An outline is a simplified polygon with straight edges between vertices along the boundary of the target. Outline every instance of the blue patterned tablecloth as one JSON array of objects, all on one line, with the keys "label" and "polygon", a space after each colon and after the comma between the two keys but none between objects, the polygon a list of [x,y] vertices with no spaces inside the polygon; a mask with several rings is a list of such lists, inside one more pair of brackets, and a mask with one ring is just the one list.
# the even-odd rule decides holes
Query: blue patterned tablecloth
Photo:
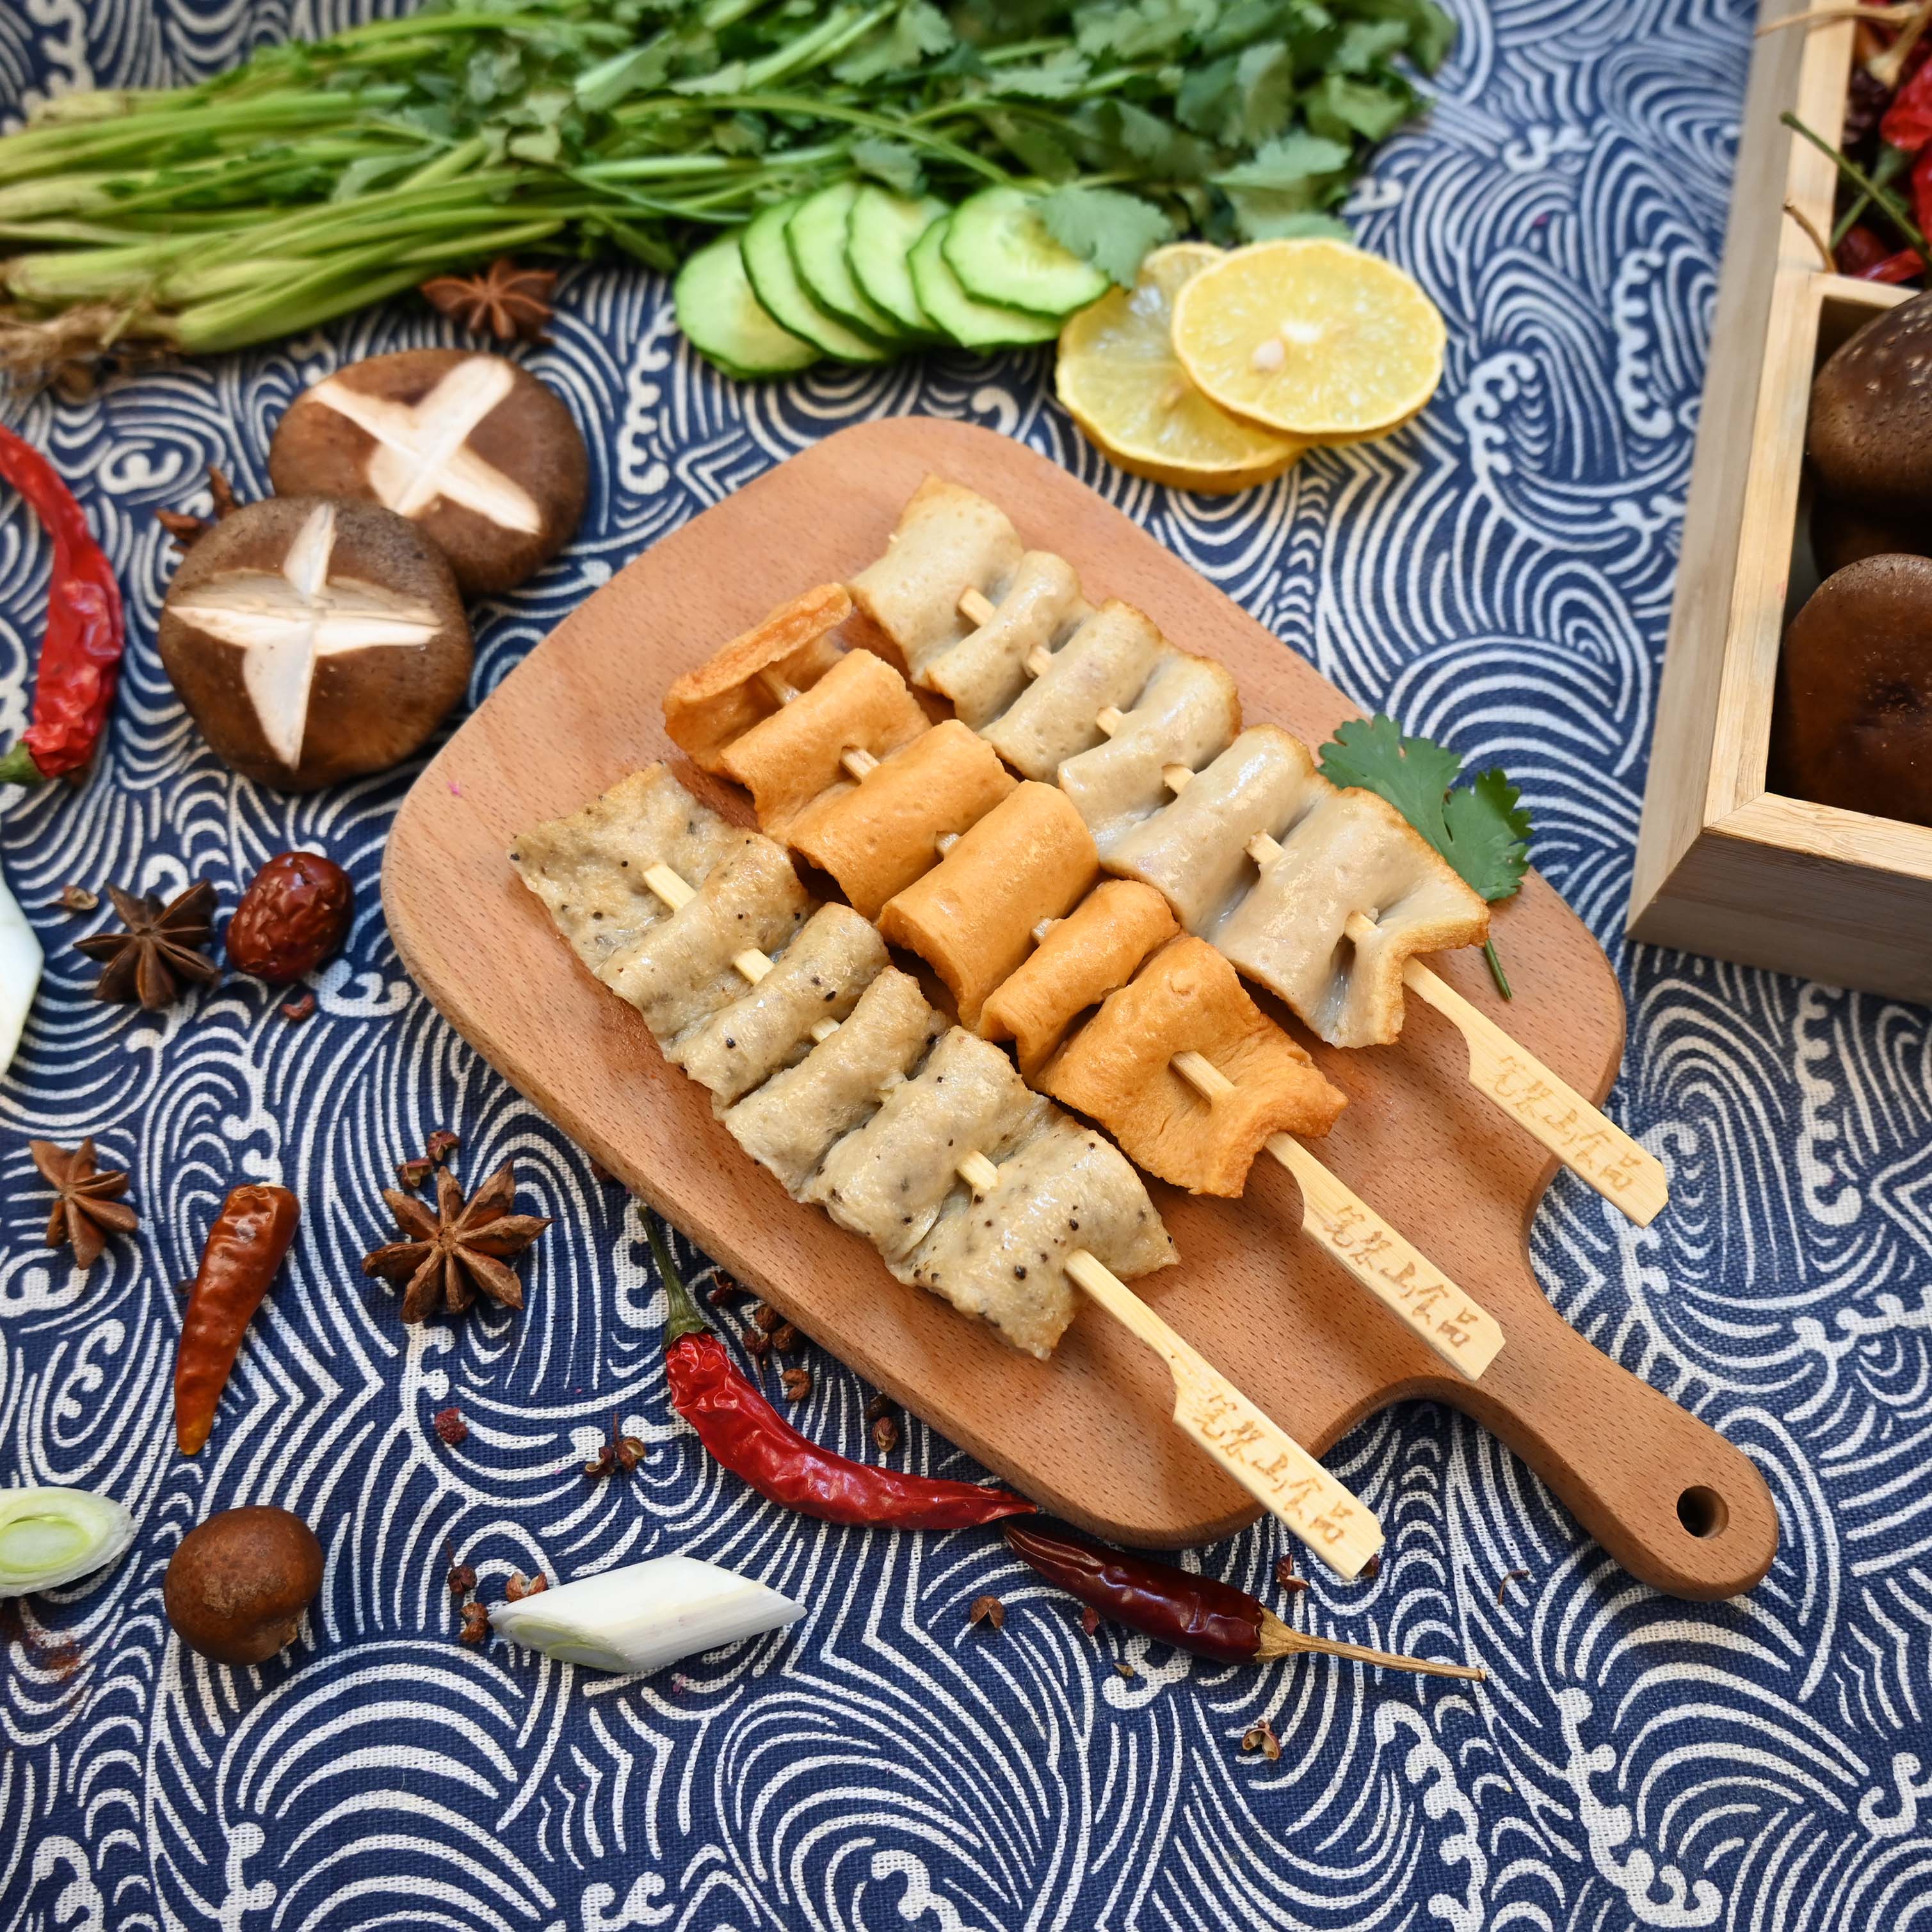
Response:
[{"label": "blue patterned tablecloth", "polygon": [[[1514,774],[1536,813],[1535,858],[1617,960],[1630,1006],[1630,1052],[1613,1106],[1672,1170],[1672,1208],[1646,1234],[1565,1180],[1551,1191],[1534,1243],[1547,1291],[1580,1330],[1748,1450],[1775,1491],[1784,1538],[1774,1571],[1746,1600],[1690,1606],[1634,1586],[1490,1438],[1439,1408],[1411,1406],[1364,1426],[1330,1460],[1390,1528],[1380,1576],[1352,1586],[1319,1572],[1292,1613],[1312,1629],[1487,1662],[1484,1689],[1316,1664],[1225,1670],[1076,1619],[983,1532],[923,1539],[830,1529],[760,1505],[666,1419],[656,1289],[633,1210],[436,1018],[400,969],[377,901],[382,839],[412,770],[297,800],[238,782],[206,751],[160,673],[153,640],[170,552],[153,511],[196,498],[210,460],[259,494],[269,430],[303,385],[368,352],[455,338],[419,304],[402,302],[266,351],[114,381],[88,402],[6,406],[80,490],[128,588],[132,648],[110,738],[87,785],[8,797],[0,850],[50,958],[25,1051],[0,1088],[0,1481],[78,1484],[123,1498],[142,1520],[134,1552],[98,1585],[28,1600],[0,1664],[0,1924],[9,1928],[1904,1928],[1932,1912],[1931,1037],[1924,1010],[1622,944],[1620,933],[1704,364],[1750,32],[1745,0],[1467,0],[1432,118],[1390,142],[1355,200],[1361,238],[1416,272],[1449,318],[1449,376],[1421,422],[1390,442],[1313,456],[1273,487],[1221,503],[1180,497],[1111,471],[1051,403],[1046,357],[950,355],[755,389],[721,380],[686,350],[658,279],[626,267],[570,271],[551,343],[530,358],[593,431],[593,500],[578,542],[529,589],[479,611],[478,698],[565,613],[658,536],[833,428],[888,412],[963,416],[1027,441],[1095,484],[1354,694]],[[59,888],[110,880],[164,894],[207,875],[226,907],[263,856],[296,844],[326,848],[354,874],[359,914],[304,1024],[240,977],[159,1015],[94,1003]],[[683,1549],[760,1576],[810,1606],[790,1633],[638,1683],[458,1645],[442,1575],[449,1546],[500,1582]],[[529,1309],[409,1330],[358,1259],[388,1233],[377,1187],[444,1125],[472,1178],[514,1156],[529,1200],[558,1221],[526,1264]],[[259,38],[340,25],[355,0],[13,0],[0,11],[0,102],[13,112],[47,91],[204,74]],[[257,1672],[209,1669],[170,1636],[160,1576],[178,1538],[212,1509],[262,1499],[315,1524],[328,1567],[304,1640]],[[283,1178],[306,1204],[294,1261],[254,1324],[208,1451],[185,1462],[170,1439],[176,1297],[216,1203],[242,1177]],[[132,1178],[144,1225],[83,1280],[44,1250],[27,1138],[90,1135]],[[44,595],[47,548],[13,500],[0,504],[0,736],[18,731]],[[805,1427],[862,1454],[867,1389],[818,1357]],[[591,1486],[578,1469],[616,1412],[650,1448],[635,1480]],[[1199,1558],[1268,1594],[1280,1534],[1264,1526]],[[991,1590],[1010,1606],[1002,1635],[966,1628],[965,1605]],[[949,1445],[912,1426],[908,1460],[968,1474]],[[1238,1748],[1263,1715],[1284,1742],[1278,1762]],[[452,1402],[470,1424],[454,1450],[429,1426]]]}]

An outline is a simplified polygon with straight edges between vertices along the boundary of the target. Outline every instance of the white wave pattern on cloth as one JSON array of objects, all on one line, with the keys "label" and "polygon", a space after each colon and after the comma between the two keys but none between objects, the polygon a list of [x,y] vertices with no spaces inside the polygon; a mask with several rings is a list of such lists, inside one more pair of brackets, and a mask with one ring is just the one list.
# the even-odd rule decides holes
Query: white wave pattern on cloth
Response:
[{"label": "white wave pattern on cloth", "polygon": [[[211,460],[260,494],[268,433],[299,388],[368,352],[459,339],[422,304],[400,302],[256,352],[112,382],[87,403],[7,406],[77,484],[126,586],[133,646],[110,736],[89,781],[15,801],[0,824],[6,874],[47,948],[47,986],[0,1102],[0,1468],[6,1480],[82,1484],[119,1496],[142,1520],[136,1548],[105,1582],[25,1601],[0,1683],[0,1925],[314,1931],[361,1926],[1016,1928],[1731,1926],[1834,1932],[1900,1924],[1932,1887],[1932,1030],[1924,1011],[1620,942],[1732,164],[1750,12],[1742,0],[1466,0],[1433,120],[1390,142],[1357,196],[1360,238],[1414,270],[1450,320],[1449,379],[1422,421],[1392,443],[1314,456],[1271,487],[1225,502],[1180,497],[1112,471],[1048,400],[1048,357],[947,355],[760,388],[726,382],[686,351],[658,279],[626,267],[569,268],[552,338],[528,360],[594,426],[592,502],[578,540],[528,588],[479,609],[478,698],[560,618],[655,538],[842,424],[909,411],[978,421],[1052,455],[1134,515],[1356,695],[1516,774],[1538,816],[1537,857],[1617,958],[1630,1004],[1630,1047],[1614,1108],[1672,1169],[1672,1211],[1642,1232],[1561,1178],[1534,1232],[1543,1280],[1582,1331],[1746,1448],[1777,1492],[1784,1537],[1777,1567],[1748,1601],[1688,1606],[1635,1587],[1491,1438],[1431,1407],[1372,1419],[1333,1459],[1390,1528],[1378,1577],[1315,1580],[1288,1612],[1313,1630],[1486,1662],[1484,1689],[1292,1663],[1262,1673],[1214,1666],[1078,1618],[984,1532],[909,1540],[824,1527],[764,1504],[709,1463],[665,1405],[658,1293],[633,1210],[413,995],[380,916],[381,842],[412,769],[297,799],[238,782],[206,753],[160,673],[153,629],[170,568],[156,507],[200,502]],[[168,892],[209,875],[227,908],[261,858],[295,844],[328,850],[356,880],[355,930],[303,1025],[240,979],[154,1016],[96,1003],[72,940],[105,922],[52,904],[69,880]],[[633,1683],[458,1643],[443,1571],[453,1545],[496,1596],[513,1570],[566,1576],[680,1548],[758,1576],[809,1606],[794,1630]],[[390,1232],[377,1195],[395,1162],[447,1124],[470,1180],[514,1157],[527,1204],[558,1220],[526,1265],[530,1307],[407,1331],[358,1261]],[[29,0],[0,10],[0,118],[56,92],[212,71],[261,38],[320,32],[400,0]],[[210,1669],[170,1637],[159,1596],[168,1553],[210,1508],[273,1499],[315,1523],[328,1559],[322,1595],[295,1648],[254,1671]],[[170,1444],[177,1282],[229,1186],[281,1177],[306,1204],[296,1257],[254,1325],[208,1450],[185,1464]],[[44,1249],[26,1138],[89,1135],[132,1178],[144,1226],[82,1282]],[[20,728],[48,554],[17,502],[0,500],[0,731]],[[869,1453],[862,1386],[820,1357],[801,1426],[850,1453]],[[1274,1600],[1275,1532],[1262,1528],[1190,1559]],[[635,1478],[591,1486],[578,1470],[616,1419],[647,1444]],[[909,1425],[903,1459],[934,1472],[971,1473],[949,1445]],[[964,1606],[988,1590],[1007,1602],[1004,1632],[965,1627]],[[1284,1743],[1277,1762],[1238,1748],[1263,1715]],[[452,1449],[429,1426],[453,1402],[470,1432]]]}]

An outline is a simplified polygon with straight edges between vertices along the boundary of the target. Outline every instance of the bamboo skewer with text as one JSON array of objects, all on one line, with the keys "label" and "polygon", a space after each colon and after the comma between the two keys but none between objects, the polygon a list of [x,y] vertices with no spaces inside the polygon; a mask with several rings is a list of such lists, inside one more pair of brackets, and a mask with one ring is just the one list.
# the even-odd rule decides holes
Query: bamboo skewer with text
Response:
[{"label": "bamboo skewer with text", "polygon": [[[1066,1272],[1088,1298],[1166,1360],[1175,1389],[1174,1420],[1242,1487],[1346,1578],[1355,1577],[1384,1539],[1378,1520],[1313,1457],[1221,1374],[1089,1251],[1082,1248],[1066,1256]],[[695,890],[674,869],[658,863],[644,871],[644,883],[673,913],[696,896]],[[998,1185],[998,1168],[976,1150],[958,1160],[956,1172],[976,1197]],[[748,948],[734,956],[734,968],[751,985],[758,984],[772,968],[770,958]],[[821,1042],[836,1030],[838,1022],[826,1019],[811,1028],[812,1039]]]}]

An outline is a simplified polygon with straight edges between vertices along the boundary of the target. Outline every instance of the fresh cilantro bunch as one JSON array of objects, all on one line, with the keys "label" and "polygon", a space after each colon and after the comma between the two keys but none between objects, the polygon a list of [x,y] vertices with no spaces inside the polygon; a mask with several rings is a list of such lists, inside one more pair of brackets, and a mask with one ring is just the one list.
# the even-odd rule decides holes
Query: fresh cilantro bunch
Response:
[{"label": "fresh cilantro bunch", "polygon": [[[1531,820],[1516,788],[1498,768],[1486,769],[1458,790],[1463,763],[1460,754],[1425,737],[1405,736],[1392,718],[1378,712],[1371,718],[1343,723],[1319,752],[1319,769],[1337,787],[1359,787],[1376,793],[1394,807],[1475,891],[1492,904],[1515,895],[1527,867]],[[1498,988],[1507,999],[1512,992],[1492,940],[1484,949]]]},{"label": "fresh cilantro bunch", "polygon": [[659,267],[770,204],[854,175],[956,200],[988,184],[1016,182],[1038,192],[1052,232],[1124,284],[1148,249],[1181,230],[1218,242],[1338,232],[1334,212],[1373,145],[1424,105],[1415,80],[1442,59],[1453,28],[1435,0],[428,0],[415,12],[258,52],[230,73],[194,88],[59,97],[0,142],[0,209],[11,256],[0,271],[0,367],[45,364],[145,341],[190,351],[233,347],[289,332],[508,250],[586,254],[616,248]]}]

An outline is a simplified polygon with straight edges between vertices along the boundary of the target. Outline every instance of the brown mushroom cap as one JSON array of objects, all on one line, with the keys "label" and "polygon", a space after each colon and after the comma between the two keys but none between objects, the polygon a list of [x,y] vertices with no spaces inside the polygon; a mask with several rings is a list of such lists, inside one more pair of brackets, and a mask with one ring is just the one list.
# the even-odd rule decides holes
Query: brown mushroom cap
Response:
[{"label": "brown mushroom cap", "polygon": [[1834,574],[1819,587],[1794,619],[1785,638],[1774,724],[1772,782],[1774,789],[1814,802],[1917,824],[1932,824],[1932,559],[1910,554],[1870,556]]},{"label": "brown mushroom cap", "polygon": [[246,1666],[264,1661],[294,1640],[304,1612],[321,1587],[323,1554],[314,1532],[302,1520],[281,1508],[257,1505],[220,1510],[190,1531],[176,1550],[164,1577],[164,1600],[168,1621],[186,1646],[218,1663]]},{"label": "brown mushroom cap", "polygon": [[1866,324],[1830,358],[1814,380],[1806,447],[1826,490],[1847,503],[1894,518],[1932,513],[1932,290],[1913,297]]},{"label": "brown mushroom cap", "polygon": [[[246,777],[280,788],[302,791],[392,765],[418,749],[466,690],[473,655],[460,598],[446,560],[406,520],[374,505],[313,497],[274,497],[244,506],[202,536],[182,561],[163,604],[158,638],[163,662],[176,690],[217,754]],[[320,608],[328,624],[316,634],[312,674],[298,732],[292,726],[299,703],[304,611]],[[306,544],[310,559],[325,550],[327,581],[308,602],[290,577],[291,553]],[[281,710],[262,704],[279,694],[290,699]]]},{"label": "brown mushroom cap", "polygon": [[452,350],[416,350],[376,356],[345,368],[296,398],[278,426],[268,454],[269,476],[278,493],[329,495],[379,502],[408,517],[447,556],[466,596],[507,590],[526,580],[568,541],[582,513],[588,488],[588,451],[568,408],[544,383],[506,357]]}]

